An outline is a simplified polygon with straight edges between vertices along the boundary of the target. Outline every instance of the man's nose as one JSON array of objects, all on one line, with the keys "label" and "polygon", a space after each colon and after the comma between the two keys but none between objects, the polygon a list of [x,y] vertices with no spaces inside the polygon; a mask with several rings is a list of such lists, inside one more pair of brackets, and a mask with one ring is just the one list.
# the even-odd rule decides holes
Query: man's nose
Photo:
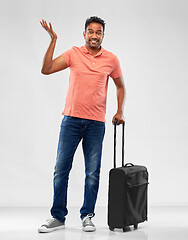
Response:
[{"label": "man's nose", "polygon": [[94,32],[92,36],[92,38],[97,38],[97,34]]}]

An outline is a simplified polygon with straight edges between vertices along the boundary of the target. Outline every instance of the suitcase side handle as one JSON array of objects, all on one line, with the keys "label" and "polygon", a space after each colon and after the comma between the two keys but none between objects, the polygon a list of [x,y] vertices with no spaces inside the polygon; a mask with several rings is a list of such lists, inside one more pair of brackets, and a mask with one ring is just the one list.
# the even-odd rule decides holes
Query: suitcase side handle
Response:
[{"label": "suitcase side handle", "polygon": [[[114,124],[114,168],[116,168],[116,131],[117,121],[118,121],[115,117]],[[124,165],[124,135],[125,129],[124,131],[125,127],[125,122],[123,122],[122,127],[122,168]]]},{"label": "suitcase side handle", "polygon": [[126,165],[125,163],[125,167],[130,167],[135,165],[131,163],[127,163]]}]

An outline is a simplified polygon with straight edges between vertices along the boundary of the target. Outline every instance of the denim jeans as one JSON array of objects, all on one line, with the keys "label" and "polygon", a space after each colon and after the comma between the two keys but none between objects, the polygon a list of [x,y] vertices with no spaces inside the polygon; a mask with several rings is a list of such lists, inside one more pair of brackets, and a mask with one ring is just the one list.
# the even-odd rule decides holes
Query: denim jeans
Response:
[{"label": "denim jeans", "polygon": [[81,218],[82,220],[88,213],[93,213],[93,217],[95,215],[94,211],[96,202],[99,185],[100,169],[101,164],[102,146],[104,136],[105,132],[105,123],[103,122],[92,120],[67,116],[64,116],[61,125],[58,147],[57,152],[57,156],[54,174],[54,181],[53,179],[54,190],[53,205],[51,209],[51,215],[55,218],[62,222],[65,222],[65,217],[68,213],[67,206],[67,195],[68,181],[69,175],[72,165],[74,154],[77,148],[80,141],[82,140],[82,146],[84,155],[85,163],[85,177],[84,200],[83,205],[80,210]]}]

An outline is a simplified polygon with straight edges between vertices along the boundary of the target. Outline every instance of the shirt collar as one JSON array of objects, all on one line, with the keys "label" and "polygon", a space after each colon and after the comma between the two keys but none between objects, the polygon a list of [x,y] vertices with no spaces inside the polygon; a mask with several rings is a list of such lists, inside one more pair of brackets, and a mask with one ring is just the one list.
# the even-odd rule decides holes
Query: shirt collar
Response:
[{"label": "shirt collar", "polygon": [[[82,49],[83,53],[90,54],[90,53],[87,48],[85,44],[83,47],[82,45]],[[100,56],[98,55],[104,54],[105,51],[103,47],[101,45],[101,47],[100,51],[94,56]]]}]

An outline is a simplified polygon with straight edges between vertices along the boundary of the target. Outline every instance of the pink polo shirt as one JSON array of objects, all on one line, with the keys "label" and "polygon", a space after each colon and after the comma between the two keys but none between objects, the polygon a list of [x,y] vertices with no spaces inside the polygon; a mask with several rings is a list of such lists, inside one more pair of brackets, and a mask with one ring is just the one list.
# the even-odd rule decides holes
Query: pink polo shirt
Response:
[{"label": "pink polo shirt", "polygon": [[79,47],[73,46],[71,49],[61,54],[61,56],[67,61],[67,65],[70,69],[69,86],[66,98],[65,108],[62,114],[75,117],[105,122],[106,106],[106,101],[108,82],[109,77],[114,78],[119,78],[122,74],[120,64],[118,59],[115,55],[101,47],[101,50],[95,56],[88,52],[86,46]]}]

